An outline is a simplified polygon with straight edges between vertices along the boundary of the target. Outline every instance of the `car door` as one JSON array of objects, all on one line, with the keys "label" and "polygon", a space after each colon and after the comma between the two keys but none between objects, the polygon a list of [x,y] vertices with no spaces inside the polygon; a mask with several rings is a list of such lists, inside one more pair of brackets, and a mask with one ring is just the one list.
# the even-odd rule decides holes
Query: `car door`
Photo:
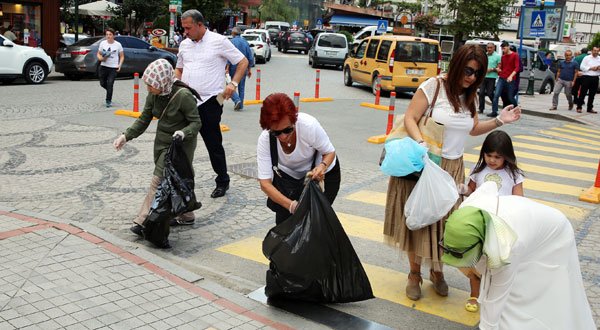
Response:
[{"label": "car door", "polygon": [[369,40],[368,39],[363,41],[359,45],[356,50],[355,55],[352,59],[351,67],[352,79],[355,81],[362,83],[370,84],[369,77],[370,72],[366,72],[363,64]]},{"label": "car door", "polygon": [[139,39],[130,36],[127,40],[129,47],[133,54],[134,70],[133,72],[143,73],[143,72],[150,63],[157,59],[162,58],[160,51],[157,50],[149,44]]},{"label": "car door", "polygon": [[371,39],[367,48],[363,64],[364,69],[366,76],[364,79],[370,84],[371,84],[374,73],[382,74],[383,72],[377,70],[378,65],[376,57],[378,47],[381,41],[380,39]]},{"label": "car door", "polygon": [[133,51],[129,46],[127,38],[123,36],[119,36],[121,37],[115,37],[115,41],[119,42],[123,48],[124,56],[124,60],[123,64],[121,68],[120,74],[127,73],[132,73],[136,72],[133,67],[135,62],[134,57]]},{"label": "car door", "polygon": [[20,74],[23,72],[22,57],[17,54],[17,50],[13,43],[9,41],[6,43],[13,46],[5,46],[3,41],[8,40],[0,35],[0,75],[7,74]]}]

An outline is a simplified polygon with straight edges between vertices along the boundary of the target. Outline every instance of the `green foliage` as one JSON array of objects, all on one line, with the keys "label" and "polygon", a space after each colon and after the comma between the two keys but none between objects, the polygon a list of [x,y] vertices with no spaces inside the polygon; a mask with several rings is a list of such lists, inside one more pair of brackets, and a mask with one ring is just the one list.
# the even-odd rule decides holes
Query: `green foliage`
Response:
[{"label": "green foliage", "polygon": [[123,33],[124,31],[125,25],[125,21],[123,18],[119,17],[114,17],[109,20],[108,20],[106,25],[114,29],[120,33]]},{"label": "green foliage", "polygon": [[261,21],[277,21],[290,22],[298,18],[298,9],[290,6],[287,0],[262,0]]},{"label": "green foliage", "polygon": [[420,30],[424,30],[426,34],[427,33],[433,29],[435,20],[436,18],[431,14],[424,15],[422,14],[418,14],[414,16],[414,20],[415,28]]},{"label": "green foliage", "polygon": [[153,24],[153,28],[156,29],[156,28],[163,29],[166,31],[169,31],[170,25],[170,17],[169,13],[164,15],[159,16],[154,20]]},{"label": "green foliage", "polygon": [[594,37],[590,43],[589,43],[587,47],[590,51],[593,47],[600,47],[600,33],[596,33]]},{"label": "green foliage", "polygon": [[400,1],[395,3],[398,7],[398,11],[400,12],[407,11],[413,14],[419,13],[420,12],[422,7],[422,3],[421,0],[416,1],[418,2],[412,2]]},{"label": "green foliage", "polygon": [[449,26],[449,30],[461,40],[463,36],[467,37],[471,35],[482,37],[498,38],[499,28],[503,23],[503,17],[508,7],[514,4],[518,0],[481,0],[477,1],[465,0],[447,0],[447,12],[455,12],[454,20]]},{"label": "green foliage", "polygon": [[[144,22],[149,21],[153,21],[158,15],[168,11],[168,0],[124,0],[120,8],[113,10],[122,19],[127,22],[130,31],[132,35],[137,35],[137,31],[141,28]],[[114,17],[109,24],[113,24]],[[123,31],[122,27],[119,31]]]},{"label": "green foliage", "polygon": [[[205,19],[208,23],[216,22],[223,18],[225,9],[224,0],[183,0],[183,11],[191,9],[196,9],[200,11],[203,15]],[[238,8],[237,6],[238,0],[234,1],[230,1],[230,9]]]},{"label": "green foliage", "polygon": [[347,31],[343,30],[345,31],[341,31],[338,33],[344,34],[346,36],[348,44],[349,44],[353,41],[353,37],[351,33],[348,31]]}]

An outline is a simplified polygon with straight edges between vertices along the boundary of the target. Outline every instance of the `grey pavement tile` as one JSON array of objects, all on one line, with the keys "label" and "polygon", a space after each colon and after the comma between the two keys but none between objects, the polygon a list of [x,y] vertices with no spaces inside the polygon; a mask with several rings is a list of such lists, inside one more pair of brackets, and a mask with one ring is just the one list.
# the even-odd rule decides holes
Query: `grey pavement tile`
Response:
[{"label": "grey pavement tile", "polygon": [[145,311],[141,308],[138,306],[134,304],[133,306],[127,308],[126,311],[130,313],[135,316],[141,315],[145,313]]},{"label": "grey pavement tile", "polygon": [[24,316],[37,312],[38,312],[38,308],[37,310],[34,306],[25,304],[26,305],[22,305],[14,307],[12,308],[16,311],[21,315]]},{"label": "grey pavement tile", "polygon": [[171,329],[170,325],[165,322],[161,320],[151,323],[147,324],[155,329],[159,330],[160,329]]},{"label": "grey pavement tile", "polygon": [[0,319],[3,320],[7,321],[21,316],[18,312],[11,308],[12,309],[7,309],[0,311]]},{"label": "grey pavement tile", "polygon": [[133,329],[141,326],[146,324],[147,323],[142,320],[143,318],[143,316],[138,316],[140,317],[134,317],[124,320],[123,320],[120,322],[119,323],[129,326],[130,329]]},{"label": "grey pavement tile", "polygon": [[182,319],[178,318],[177,315],[173,315],[170,317],[163,320],[172,327],[176,327],[175,328],[185,323]]},{"label": "grey pavement tile", "polygon": [[37,325],[42,329],[45,330],[51,330],[60,329],[61,327],[62,326],[55,321],[51,319],[49,320],[48,320]]},{"label": "grey pavement tile", "polygon": [[93,318],[93,316],[85,310],[79,310],[79,311],[72,313],[68,314],[70,315],[74,318],[80,323],[83,321]]},{"label": "grey pavement tile", "polygon": [[223,330],[232,329],[233,327],[232,325],[227,323],[223,321],[219,321],[219,322],[212,324],[211,323],[211,327],[212,327],[219,330]]},{"label": "grey pavement tile", "polygon": [[236,325],[236,329],[243,330],[253,330],[258,329],[257,327],[249,323],[244,323],[237,326]]},{"label": "grey pavement tile", "polygon": [[222,311],[217,311],[213,313],[211,313],[211,317],[212,316],[222,321],[229,319],[232,316]]},{"label": "grey pavement tile", "polygon": [[204,323],[212,325],[217,323],[221,321],[220,320],[209,314],[200,317],[200,321],[204,322]]},{"label": "grey pavement tile", "polygon": [[98,317],[102,315],[108,314],[106,310],[103,308],[99,306],[95,306],[88,309],[87,308],[87,312],[91,314],[94,317]]},{"label": "grey pavement tile", "polygon": [[64,327],[77,323],[77,320],[72,317],[73,316],[68,315],[64,315],[54,319],[54,320],[62,326]]},{"label": "grey pavement tile", "polygon": [[100,328],[104,326],[104,324],[98,320],[91,318],[93,319],[88,319],[80,323],[80,325],[82,325],[86,327],[88,329],[95,329]]},{"label": "grey pavement tile", "polygon": [[80,305],[75,303],[76,302],[71,302],[60,306],[60,309],[65,312],[65,314],[72,314],[81,310],[82,309]]},{"label": "grey pavement tile", "polygon": [[119,299],[121,300],[117,300],[113,302],[122,309],[124,309],[128,308],[132,306],[134,306],[133,302],[132,302],[127,299]]},{"label": "grey pavement tile", "polygon": [[50,319],[47,315],[42,312],[35,312],[37,313],[30,314],[25,317],[33,324],[37,324],[46,321]]},{"label": "grey pavement tile", "polygon": [[97,320],[102,323],[102,324],[107,326],[110,325],[120,322],[120,321],[131,317],[133,316],[129,313],[125,311],[118,311],[118,312],[111,314],[107,314],[94,318]]},{"label": "grey pavement tile", "polygon": [[101,295],[97,296],[95,296],[87,299],[97,305],[102,305],[106,304],[110,302],[110,300]]},{"label": "grey pavement tile", "polygon": [[9,323],[13,326],[19,329],[22,328],[23,328],[32,324],[32,322],[28,320],[25,316],[20,316],[20,317],[9,320]]},{"label": "grey pavement tile", "polygon": [[45,310],[43,310],[43,314],[44,312],[49,318],[53,319],[57,318],[66,314],[61,308],[57,307],[55,307]]}]

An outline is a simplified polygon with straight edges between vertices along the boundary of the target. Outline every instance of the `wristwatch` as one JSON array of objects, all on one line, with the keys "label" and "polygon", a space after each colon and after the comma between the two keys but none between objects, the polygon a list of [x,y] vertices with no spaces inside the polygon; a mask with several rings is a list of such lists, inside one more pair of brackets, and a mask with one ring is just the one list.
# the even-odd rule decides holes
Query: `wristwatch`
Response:
[{"label": "wristwatch", "polygon": [[237,88],[238,87],[238,83],[232,80],[231,83]]}]

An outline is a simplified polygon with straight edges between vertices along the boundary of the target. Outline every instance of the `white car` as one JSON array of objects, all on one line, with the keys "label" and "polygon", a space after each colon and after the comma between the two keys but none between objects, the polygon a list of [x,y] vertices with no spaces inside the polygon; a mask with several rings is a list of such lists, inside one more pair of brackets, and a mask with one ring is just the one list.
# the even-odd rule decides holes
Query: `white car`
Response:
[{"label": "white car", "polygon": [[265,29],[247,29],[242,33],[245,34],[257,34],[261,35],[263,40],[270,46],[272,43],[271,39],[270,38],[269,31]]},{"label": "white car", "polygon": [[268,44],[264,40],[261,35],[257,34],[242,34],[241,38],[242,36],[249,44],[251,48],[254,52],[255,58],[255,62],[260,62],[265,63],[270,60],[271,56],[271,50]]},{"label": "white car", "polygon": [[0,35],[0,81],[4,83],[10,83],[16,79],[23,77],[28,83],[39,84],[43,82],[51,71],[53,66],[52,60],[45,52],[42,48],[36,48],[15,44],[4,37]]}]

